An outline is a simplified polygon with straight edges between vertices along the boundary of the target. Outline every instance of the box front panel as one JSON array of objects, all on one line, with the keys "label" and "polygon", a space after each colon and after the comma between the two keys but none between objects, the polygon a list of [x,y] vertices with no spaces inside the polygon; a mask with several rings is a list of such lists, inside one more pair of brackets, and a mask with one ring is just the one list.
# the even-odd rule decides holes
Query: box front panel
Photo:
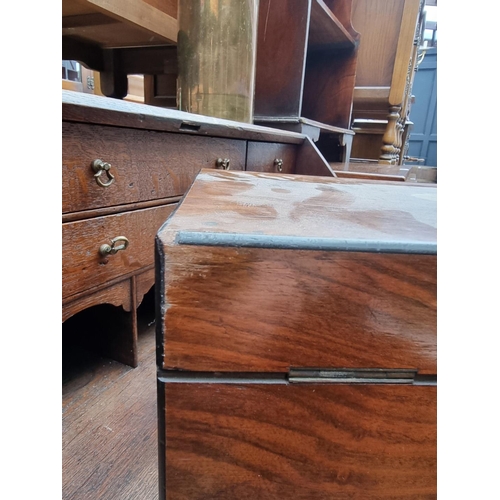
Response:
[{"label": "box front panel", "polygon": [[296,385],[160,383],[161,401],[165,405],[160,410],[166,446],[161,449],[162,464],[160,489],[169,500],[188,499],[300,499],[305,500],[361,498],[380,499],[428,499],[436,497],[436,387],[354,385]]},{"label": "box front panel", "polygon": [[379,254],[373,253],[175,245],[167,248],[161,271],[164,279],[163,304],[164,316],[161,320],[164,333],[161,367],[165,369],[234,372],[286,372],[292,367],[415,369],[421,373],[436,374],[436,255]]}]

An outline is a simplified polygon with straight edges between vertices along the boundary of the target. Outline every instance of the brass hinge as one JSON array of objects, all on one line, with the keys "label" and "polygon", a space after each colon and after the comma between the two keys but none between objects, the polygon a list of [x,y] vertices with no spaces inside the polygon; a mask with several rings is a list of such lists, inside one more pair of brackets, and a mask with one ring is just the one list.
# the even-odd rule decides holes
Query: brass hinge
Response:
[{"label": "brass hinge", "polygon": [[295,368],[289,370],[288,379],[289,383],[326,383],[331,384],[335,383],[339,384],[399,384],[422,385],[436,385],[437,377],[433,375],[418,375],[418,370],[400,369],[371,369],[367,368],[353,369],[317,369]]}]

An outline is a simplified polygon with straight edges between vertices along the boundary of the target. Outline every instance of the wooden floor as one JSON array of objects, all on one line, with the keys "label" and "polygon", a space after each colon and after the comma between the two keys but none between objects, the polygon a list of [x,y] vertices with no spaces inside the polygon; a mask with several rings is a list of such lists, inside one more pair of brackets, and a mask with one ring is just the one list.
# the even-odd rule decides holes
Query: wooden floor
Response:
[{"label": "wooden floor", "polygon": [[[81,325],[91,318],[91,310],[85,311],[85,315],[74,317],[63,325],[62,431],[62,500],[151,500],[158,499],[158,482],[157,411],[154,308],[149,293],[139,311],[139,366],[134,369],[88,352],[75,342],[72,327],[76,320]],[[92,328],[90,320],[88,328]]]}]

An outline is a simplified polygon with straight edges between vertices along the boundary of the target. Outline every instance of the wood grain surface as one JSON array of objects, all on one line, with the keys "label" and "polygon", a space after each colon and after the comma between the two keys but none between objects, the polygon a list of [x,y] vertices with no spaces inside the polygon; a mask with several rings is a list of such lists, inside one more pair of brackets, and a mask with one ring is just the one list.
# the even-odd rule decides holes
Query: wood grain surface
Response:
[{"label": "wood grain surface", "polygon": [[136,289],[137,305],[140,305],[145,295],[151,290],[154,285],[155,281],[155,271],[153,266],[152,268],[136,276]]},{"label": "wood grain surface", "polygon": [[275,237],[320,238],[335,240],[359,239],[375,242],[390,242],[435,244],[437,223],[436,210],[437,188],[414,184],[308,176],[245,172],[228,172],[204,170],[197,177],[188,194],[163,232],[162,238],[169,238],[167,233],[184,232],[206,232],[221,234],[240,234],[267,235]]},{"label": "wood grain surface", "polygon": [[353,39],[353,40],[357,41],[359,37],[359,33],[353,28],[352,23],[351,17],[352,13],[352,0],[344,0],[343,2],[339,2],[336,0],[320,0],[322,1],[317,3],[323,3],[326,9],[327,8],[346,30]]},{"label": "wood grain surface", "polygon": [[[216,138],[190,136],[122,128],[63,122],[62,156],[63,160],[62,191],[63,198],[62,207],[63,213],[124,204],[183,195],[193,181],[197,173],[203,168],[215,168],[217,158],[229,158],[231,170],[245,170],[246,141]],[[116,178],[109,187],[103,188],[96,183],[91,164],[96,159],[100,159],[111,164],[110,173]],[[102,174],[103,181],[107,181],[106,174]]]},{"label": "wood grain surface", "polygon": [[[436,189],[381,181],[366,181],[286,175],[205,171],[200,174],[175,214],[162,228],[157,237],[157,266],[161,288],[162,326],[160,343],[166,342],[160,364],[163,368],[202,371],[286,372],[291,367],[412,368],[428,374],[436,374]],[[430,248],[429,254],[422,254],[419,244]]]},{"label": "wood grain surface", "polygon": [[421,0],[405,0],[401,21],[400,25],[395,25],[400,29],[398,40],[389,98],[389,105],[399,105],[403,102],[403,106],[407,106],[405,102],[409,97],[408,92],[411,92],[412,81],[414,77],[416,56],[415,35],[420,12],[423,6]]},{"label": "wood grain surface", "polygon": [[436,257],[431,255],[382,254],[357,252],[339,252],[180,245],[165,249],[161,306],[165,313],[162,322],[164,340],[162,368],[200,371],[287,372],[291,367],[374,368],[411,368],[429,374],[436,374]]},{"label": "wood grain surface", "polygon": [[260,0],[259,8],[255,86],[255,104],[254,115],[256,119],[261,116],[288,117],[301,115],[301,108],[304,74],[304,64],[307,48],[309,17],[309,1],[298,2],[287,0]]},{"label": "wood grain surface", "polygon": [[85,294],[71,300],[63,300],[62,319],[63,322],[75,314],[86,308],[99,304],[110,304],[116,306],[120,306],[126,311],[131,311],[132,303],[131,279],[129,278],[115,283],[111,283],[108,287],[98,290],[93,289],[91,295]]},{"label": "wood grain surface", "polygon": [[405,182],[406,178],[402,175],[394,175],[374,173],[358,172],[340,170],[342,171],[335,170],[337,177],[342,178],[364,179],[369,180],[378,180],[400,182]]},{"label": "wood grain surface", "polygon": [[294,145],[271,143],[267,143],[248,141],[247,156],[246,170],[252,171],[269,172],[280,172],[275,163],[275,159],[282,159],[282,173],[295,173],[297,153],[300,147]]},{"label": "wood grain surface", "polygon": [[308,137],[307,137],[299,151],[296,162],[295,174],[302,175],[306,175],[330,177],[336,177],[336,175],[331,168],[329,164],[325,159],[314,142]]},{"label": "wood grain surface", "polygon": [[[74,15],[97,12],[118,20],[126,27],[133,27],[134,38],[121,38],[121,46],[142,45],[162,45],[176,43],[177,39],[177,21],[173,14],[172,10],[165,7],[158,9],[153,3],[140,0],[133,2],[114,2],[107,0],[63,0],[63,15]],[[101,40],[90,37],[91,42],[106,46]],[[82,33],[63,32],[63,34],[71,34],[82,37]],[[106,30],[101,30],[101,36],[106,34]],[[83,30],[83,35],[90,35]]]},{"label": "wood grain surface", "polygon": [[224,499],[261,500],[282,499],[319,500],[344,499],[436,499],[436,388],[403,386],[324,386],[189,384],[161,384],[159,390],[166,401],[166,412],[160,412],[160,417],[165,424],[167,448],[160,452],[165,474],[161,484],[160,499],[179,500]]},{"label": "wood grain surface", "polygon": [[[64,298],[131,272],[137,271],[154,263],[154,238],[158,229],[173,211],[178,204],[172,204],[165,206],[73,222],[62,224],[62,251],[63,259],[62,263],[63,293]],[[111,239],[124,235],[130,242],[127,248],[107,257],[101,256],[99,252],[100,246],[104,244],[110,244]]]},{"label": "wood grain surface", "polygon": [[[93,354],[74,342],[75,333],[68,323],[63,325],[62,356],[62,483],[61,500],[156,500],[158,496],[158,460],[155,346],[154,326],[147,326],[154,318],[154,308],[144,309],[139,307],[138,316],[139,331],[138,352],[141,362],[135,369],[108,358]],[[79,323],[83,329],[93,328],[93,323],[80,318]]]},{"label": "wood grain surface", "polygon": [[325,46],[339,45],[354,48],[355,42],[348,29],[350,26],[345,27],[342,23],[333,13],[323,0],[312,0],[311,5],[311,12],[308,49],[310,50],[319,49]]},{"label": "wood grain surface", "polygon": [[157,106],[147,105],[94,95],[62,90],[62,115],[63,121],[70,121],[158,131],[178,133],[182,135],[220,137],[249,140],[277,142],[300,144],[304,141],[304,135],[292,132],[282,131],[271,128],[231,121],[207,116],[197,115],[172,109],[165,109]]},{"label": "wood grain surface", "polygon": [[305,73],[303,102],[302,109],[302,116],[316,121],[346,129],[351,129],[351,112],[356,72],[356,62],[355,51],[347,51],[337,52],[333,55],[327,52],[312,53],[308,55]]},{"label": "wood grain surface", "polygon": [[396,55],[397,46],[404,7],[406,0],[353,0],[352,25],[360,34],[360,40],[356,76],[356,86],[373,86],[382,87],[391,85]]},{"label": "wood grain surface", "polygon": [[362,173],[377,174],[395,176],[406,176],[409,166],[393,165],[380,164],[375,161],[369,162],[357,162],[353,160],[347,164],[330,162],[331,168],[336,172],[340,170],[356,173]]}]

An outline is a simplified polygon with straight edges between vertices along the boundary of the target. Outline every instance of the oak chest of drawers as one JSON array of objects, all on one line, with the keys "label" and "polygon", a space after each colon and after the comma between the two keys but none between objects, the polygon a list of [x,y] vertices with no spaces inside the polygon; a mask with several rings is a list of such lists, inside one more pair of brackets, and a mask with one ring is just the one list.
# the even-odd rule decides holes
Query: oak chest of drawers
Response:
[{"label": "oak chest of drawers", "polygon": [[436,401],[437,379],[436,346],[436,187],[397,183],[241,172],[213,172],[202,170],[176,212],[159,231],[156,244],[159,437],[160,453],[160,499],[325,499],[370,498],[436,498]]},{"label": "oak chest of drawers", "polygon": [[232,171],[253,170],[275,172],[296,172],[297,159],[305,159],[309,169],[322,171],[327,175],[335,175],[309,140],[302,135],[200,116],[96,96],[63,91],[62,156],[62,229],[63,248],[62,263],[63,321],[91,306],[111,304],[120,308],[119,322],[103,322],[102,329],[95,333],[102,353],[132,366],[137,366],[137,324],[136,309],[154,283],[154,237],[161,224],[167,219],[202,168],[225,169]]}]

